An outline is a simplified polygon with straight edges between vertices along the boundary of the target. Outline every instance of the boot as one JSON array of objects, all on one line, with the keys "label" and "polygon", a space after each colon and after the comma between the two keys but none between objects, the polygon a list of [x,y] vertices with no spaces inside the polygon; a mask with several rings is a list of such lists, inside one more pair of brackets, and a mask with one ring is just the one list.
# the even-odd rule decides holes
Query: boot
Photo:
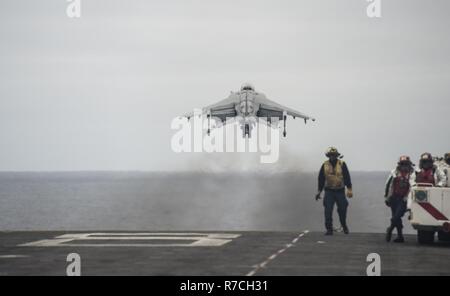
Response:
[{"label": "boot", "polygon": [[349,234],[349,230],[346,221],[346,211],[340,210],[342,211],[338,211],[339,215],[340,223],[342,227],[342,229],[345,234]]},{"label": "boot", "polygon": [[392,226],[389,226],[386,231],[386,241],[389,242],[391,241],[393,228]]},{"label": "boot", "polygon": [[393,241],[396,243],[404,243],[404,241],[405,241],[402,233],[402,229],[400,228],[397,229],[398,234],[396,239]]},{"label": "boot", "polygon": [[343,231],[345,234],[349,234],[349,230],[347,225],[344,225],[343,227]]},{"label": "boot", "polygon": [[404,237],[399,235],[394,241],[396,243],[404,243],[405,242]]},{"label": "boot", "polygon": [[327,229],[326,233],[325,234],[326,236],[330,236],[333,235],[333,230],[331,229]]}]

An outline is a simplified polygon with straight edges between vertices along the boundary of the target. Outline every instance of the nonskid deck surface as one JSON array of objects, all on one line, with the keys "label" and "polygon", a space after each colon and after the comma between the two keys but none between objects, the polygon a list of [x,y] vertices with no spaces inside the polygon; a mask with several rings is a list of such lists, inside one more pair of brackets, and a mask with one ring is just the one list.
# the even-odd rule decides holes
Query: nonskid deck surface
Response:
[{"label": "nonskid deck surface", "polygon": [[370,263],[366,260],[369,254],[376,253],[381,257],[381,275],[450,275],[450,266],[447,259],[450,254],[450,245],[441,243],[428,246],[418,245],[415,235],[407,235],[405,244],[386,243],[383,234],[363,233],[352,233],[348,235],[337,233],[333,236],[325,236],[321,233],[304,230],[297,232],[213,232],[151,232],[147,231],[137,232],[66,231],[62,232],[49,231],[17,232],[0,232],[0,275],[66,275],[67,257],[71,252],[80,255],[81,275],[245,275],[249,276],[270,275],[366,275],[366,269]]}]

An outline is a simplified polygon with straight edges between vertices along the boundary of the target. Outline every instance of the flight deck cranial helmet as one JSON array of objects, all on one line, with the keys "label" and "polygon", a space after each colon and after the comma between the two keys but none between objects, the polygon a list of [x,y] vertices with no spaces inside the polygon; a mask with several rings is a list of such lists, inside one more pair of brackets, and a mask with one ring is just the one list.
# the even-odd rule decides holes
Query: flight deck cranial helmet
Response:
[{"label": "flight deck cranial helmet", "polygon": [[336,156],[334,157],[339,157],[341,155],[338,151],[337,148],[333,147],[329,147],[326,152],[325,154],[327,157]]},{"label": "flight deck cranial helmet", "polygon": [[423,153],[420,158],[420,160],[419,167],[422,169],[429,169],[433,167],[433,162],[434,164],[433,158],[431,154],[427,152],[428,153]]},{"label": "flight deck cranial helmet", "polygon": [[450,152],[449,152],[445,154],[444,157],[445,162],[449,165],[450,165]]},{"label": "flight deck cranial helmet", "polygon": [[248,83],[244,83],[241,87],[241,91],[255,91],[255,89],[252,84]]},{"label": "flight deck cranial helmet", "polygon": [[398,168],[402,169],[406,169],[410,170],[413,166],[413,163],[411,161],[409,156],[401,156],[399,159],[398,164]]}]

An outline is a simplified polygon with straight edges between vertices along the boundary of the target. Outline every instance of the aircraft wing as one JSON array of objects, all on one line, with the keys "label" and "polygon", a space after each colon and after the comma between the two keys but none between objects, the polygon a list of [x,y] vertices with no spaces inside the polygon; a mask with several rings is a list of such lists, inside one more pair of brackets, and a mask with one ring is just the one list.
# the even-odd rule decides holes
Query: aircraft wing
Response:
[{"label": "aircraft wing", "polygon": [[[235,108],[237,103],[239,102],[239,98],[232,93],[229,97],[218,102],[202,108],[202,115],[210,114],[212,118],[219,118],[223,122],[225,122],[227,117],[234,117],[238,114]],[[194,116],[194,112],[190,112],[182,116],[189,118]]]},{"label": "aircraft wing", "polygon": [[277,117],[282,120],[283,114],[285,111],[286,114],[295,118],[298,117],[303,118],[305,121],[310,120],[315,121],[315,118],[290,108],[284,106],[268,99],[264,97],[259,97],[258,102],[260,105],[258,113],[258,117]]}]

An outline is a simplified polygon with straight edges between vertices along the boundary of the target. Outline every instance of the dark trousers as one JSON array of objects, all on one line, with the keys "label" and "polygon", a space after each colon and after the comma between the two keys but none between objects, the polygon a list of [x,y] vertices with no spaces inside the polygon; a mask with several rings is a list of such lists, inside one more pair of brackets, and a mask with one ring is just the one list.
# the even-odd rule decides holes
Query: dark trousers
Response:
[{"label": "dark trousers", "polygon": [[390,198],[390,206],[392,214],[391,221],[391,227],[392,229],[396,228],[398,232],[401,232],[403,228],[402,219],[406,211],[407,207],[407,202],[403,200],[403,198],[393,196],[393,197]]},{"label": "dark trousers", "polygon": [[342,227],[347,227],[346,220],[348,203],[347,199],[345,195],[345,190],[331,191],[333,190],[325,190],[325,194],[323,202],[325,210],[325,226],[327,230],[333,230],[333,218],[332,220],[334,206],[335,202],[337,205],[337,209],[339,216],[340,222]]}]

